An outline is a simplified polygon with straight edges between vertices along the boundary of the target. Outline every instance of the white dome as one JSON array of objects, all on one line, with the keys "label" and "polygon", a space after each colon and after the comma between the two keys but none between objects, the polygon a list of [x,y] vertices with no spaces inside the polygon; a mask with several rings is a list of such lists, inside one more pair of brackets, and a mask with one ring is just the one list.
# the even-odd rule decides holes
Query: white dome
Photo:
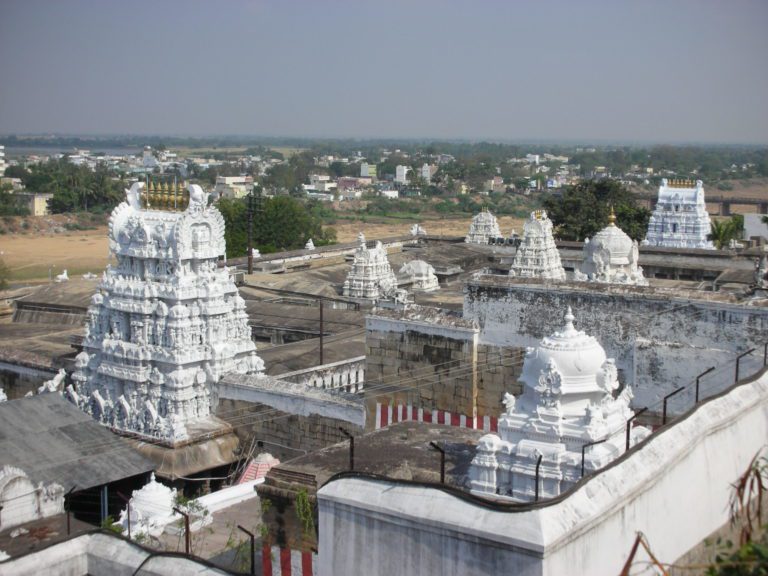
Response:
[{"label": "white dome", "polygon": [[595,338],[575,329],[573,323],[574,317],[569,306],[565,318],[565,327],[550,336],[544,337],[536,348],[530,348],[526,356],[520,380],[527,386],[534,389],[541,386],[541,380],[553,376],[559,395],[604,392],[603,381],[603,367],[607,360],[606,354],[603,348]]},{"label": "white dome", "polygon": [[615,217],[612,212],[608,226],[597,233],[585,247],[585,251],[590,255],[597,251],[606,250],[609,256],[611,265],[627,265],[630,263],[633,246],[633,242],[631,238],[618,227],[615,224]]},{"label": "white dome", "polygon": [[152,473],[150,482],[139,490],[134,492],[131,499],[131,507],[144,518],[164,517],[173,515],[173,508],[176,495],[176,490],[170,488],[156,481],[154,473]]}]

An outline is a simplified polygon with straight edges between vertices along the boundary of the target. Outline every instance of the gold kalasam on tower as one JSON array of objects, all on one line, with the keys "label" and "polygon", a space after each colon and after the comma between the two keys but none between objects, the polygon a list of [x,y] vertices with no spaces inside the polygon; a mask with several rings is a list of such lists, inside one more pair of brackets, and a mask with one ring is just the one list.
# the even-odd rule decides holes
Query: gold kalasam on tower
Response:
[{"label": "gold kalasam on tower", "polygon": [[188,207],[189,201],[189,193],[182,182],[156,182],[149,180],[146,185],[140,199],[140,204],[143,209],[169,211],[184,211]]}]

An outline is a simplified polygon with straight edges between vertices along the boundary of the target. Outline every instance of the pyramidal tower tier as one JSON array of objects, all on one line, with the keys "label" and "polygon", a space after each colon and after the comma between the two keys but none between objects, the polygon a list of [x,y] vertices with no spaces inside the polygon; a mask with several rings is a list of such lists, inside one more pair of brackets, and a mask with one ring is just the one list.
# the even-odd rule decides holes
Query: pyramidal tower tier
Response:
[{"label": "pyramidal tower tier", "polygon": [[498,238],[502,236],[496,217],[484,207],[481,211],[473,217],[468,234],[465,238],[465,243],[484,244],[488,244],[490,238]]},{"label": "pyramidal tower tier", "polygon": [[531,213],[530,217],[524,225],[524,231],[520,246],[515,254],[510,270],[510,276],[525,278],[536,278],[562,280],[566,277],[554,239],[552,231],[553,226],[551,221],[544,210],[538,210]]},{"label": "pyramidal tower tier", "polygon": [[373,300],[393,297],[397,289],[397,280],[388,261],[386,250],[378,240],[373,248],[368,248],[364,234],[361,232],[358,236],[358,247],[355,253],[353,262],[342,288],[343,295],[348,297]]},{"label": "pyramidal tower tier", "polygon": [[76,358],[73,385],[68,387],[66,396],[97,420],[114,428],[170,441],[186,440],[188,427],[211,419],[211,403],[216,384],[225,372],[257,373],[263,370],[263,362],[256,354],[243,301],[226,268],[218,268],[218,261],[225,253],[224,220],[216,208],[208,206],[208,194],[195,184],[185,189],[173,184],[135,184],[127,192],[127,200],[115,208],[109,222],[109,246],[113,263],[108,266],[89,308],[83,350]]},{"label": "pyramidal tower tier", "polygon": [[658,201],[649,221],[645,244],[652,246],[672,248],[684,248],[715,249],[708,236],[711,232],[711,223],[706,207],[702,181],[672,180],[663,179],[659,188]]}]

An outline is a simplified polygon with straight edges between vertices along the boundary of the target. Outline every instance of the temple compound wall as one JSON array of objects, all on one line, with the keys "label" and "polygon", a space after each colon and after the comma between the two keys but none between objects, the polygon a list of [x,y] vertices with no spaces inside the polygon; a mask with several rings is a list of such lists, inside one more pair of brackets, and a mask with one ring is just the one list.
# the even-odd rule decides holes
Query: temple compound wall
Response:
[{"label": "temple compound wall", "polygon": [[483,276],[469,282],[465,289],[464,314],[466,319],[476,321],[480,329],[479,341],[488,345],[530,347],[560,323],[559,311],[569,305],[578,319],[578,328],[594,335],[604,347],[608,356],[615,358],[620,381],[633,385],[634,396],[632,407],[649,407],[652,412],[660,411],[663,396],[682,386],[689,388],[670,401],[669,408],[673,413],[690,407],[695,377],[712,365],[718,369],[701,380],[702,389],[709,395],[734,381],[735,361],[738,353],[757,347],[755,354],[742,360],[742,377],[753,372],[762,365],[762,352],[768,330],[768,306],[740,304],[734,297],[699,292],[630,286],[599,285],[580,283],[544,283],[534,280],[516,280],[495,276]]},{"label": "temple compound wall", "polygon": [[[658,561],[670,564],[700,548],[700,543],[728,526],[732,485],[748,469],[755,454],[764,449],[768,430],[768,377],[763,371],[760,376],[704,403],[600,471],[584,479],[562,498],[526,505],[481,504],[426,484],[344,477],[328,482],[319,492],[319,576],[356,575],[363,564],[368,575],[413,574],[444,576],[513,574],[523,576],[552,576],[566,574],[618,574],[628,559],[639,530],[644,534]],[[633,560],[640,562],[650,560],[641,549]],[[713,455],[717,455],[717,465],[712,465]]]},{"label": "temple compound wall", "polygon": [[395,416],[383,418],[391,422],[399,419],[416,420],[412,415],[418,409],[429,415],[434,411],[441,416],[445,412],[462,417],[466,427],[481,428],[485,416],[499,417],[501,402],[505,392],[516,394],[522,390],[518,381],[524,350],[481,343],[479,329],[474,323],[437,309],[414,306],[402,311],[378,310],[366,319],[366,387],[364,391],[368,430],[382,426],[380,411],[384,407]]},{"label": "temple compound wall", "polygon": [[336,390],[331,390],[298,384],[266,376],[227,374],[219,384],[216,416],[232,426],[241,443],[247,449],[254,440],[263,442],[266,450],[282,461],[290,459],[307,452],[320,449],[347,439],[338,427],[343,427],[356,436],[365,429],[365,413],[362,401],[359,397]]}]

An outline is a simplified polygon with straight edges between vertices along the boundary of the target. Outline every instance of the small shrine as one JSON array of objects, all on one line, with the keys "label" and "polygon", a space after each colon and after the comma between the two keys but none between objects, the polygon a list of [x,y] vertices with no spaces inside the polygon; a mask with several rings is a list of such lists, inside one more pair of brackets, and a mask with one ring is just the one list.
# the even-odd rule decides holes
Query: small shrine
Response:
[{"label": "small shrine", "polygon": [[[573,315],[569,307],[565,315],[565,326],[550,336],[543,338],[537,346],[527,349],[520,380],[524,390],[518,398],[505,393],[505,413],[499,418],[498,434],[487,434],[480,439],[470,470],[471,489],[474,493],[522,502],[532,501],[536,498],[552,498],[569,489],[585,475],[598,471],[625,451],[625,433],[627,421],[633,414],[629,406],[633,393],[627,384],[620,390],[615,360],[606,357],[605,351],[595,338],[575,329]],[[646,428],[636,426],[632,430],[629,444],[634,444],[650,433]],[[539,483],[536,487],[537,467]]]},{"label": "small shrine", "polygon": [[484,244],[488,244],[490,238],[498,238],[502,236],[496,217],[484,207],[482,211],[475,215],[472,220],[468,234],[465,239],[465,243]]},{"label": "small shrine", "polygon": [[616,225],[616,215],[611,207],[608,226],[600,231],[591,239],[585,239],[583,250],[583,258],[581,269],[574,272],[574,280],[632,285],[647,286],[648,282],[643,275],[643,270],[638,264],[639,254],[638,243],[634,241]]},{"label": "small shrine", "polygon": [[82,352],[76,356],[73,384],[67,387],[66,396],[98,421],[115,429],[174,443],[187,439],[190,425],[209,429],[218,426],[210,412],[217,382],[226,372],[259,373],[265,368],[253,342],[244,303],[226,267],[217,266],[225,254],[224,219],[216,208],[208,205],[208,194],[195,184],[185,189],[179,185],[135,183],[127,193],[127,200],[114,208],[109,221],[109,248],[113,263],[108,265],[89,307]]},{"label": "small shrine", "polygon": [[525,222],[523,235],[518,248],[514,256],[509,275],[514,277],[527,278],[537,278],[557,280],[564,280],[566,276],[552,233],[553,226],[551,221],[544,210],[536,210],[530,214],[529,219]]},{"label": "small shrine", "polygon": [[439,289],[439,282],[433,267],[425,261],[421,260],[413,260],[403,265],[398,272],[401,278],[403,283],[410,285],[410,289],[426,292],[437,290]]},{"label": "small shrine", "polygon": [[[120,513],[118,522],[127,534],[129,522],[132,538],[141,535],[158,536],[163,532],[167,525],[180,517],[172,510],[176,504],[178,490],[169,488],[156,480],[153,472],[149,482],[140,489],[133,492],[129,501],[130,505]],[[130,519],[127,515],[130,510]]]},{"label": "small shrine", "polygon": [[358,245],[351,268],[343,285],[343,296],[373,300],[394,297],[397,287],[397,281],[389,263],[386,250],[381,242],[377,240],[373,248],[368,247],[363,232],[358,235]]},{"label": "small shrine", "polygon": [[658,200],[649,222],[647,235],[643,243],[651,246],[675,248],[714,249],[713,243],[708,239],[711,232],[711,223],[706,207],[702,181],[676,180],[662,179],[658,195]]},{"label": "small shrine", "polygon": [[316,248],[312,239],[310,239],[312,238],[308,239],[306,243],[305,242],[304,250],[314,251]]}]

